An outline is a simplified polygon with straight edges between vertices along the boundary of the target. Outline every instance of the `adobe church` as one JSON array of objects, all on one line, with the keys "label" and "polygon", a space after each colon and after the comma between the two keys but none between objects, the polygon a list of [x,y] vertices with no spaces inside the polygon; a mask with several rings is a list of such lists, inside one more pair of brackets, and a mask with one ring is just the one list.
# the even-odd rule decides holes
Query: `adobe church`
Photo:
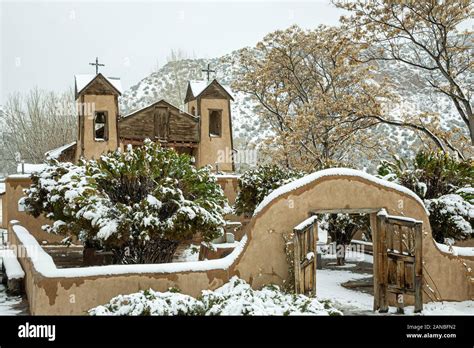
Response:
[{"label": "adobe church", "polygon": [[146,138],[159,142],[162,146],[175,149],[179,153],[185,153],[194,157],[196,167],[211,165],[213,169],[223,172],[234,172],[233,156],[225,155],[233,153],[231,106],[233,99],[229,89],[220,84],[216,79],[209,81],[188,81],[184,111],[164,100],[160,100],[124,116],[120,115],[118,101],[122,93],[120,79],[106,77],[98,71],[96,75],[75,75],[75,95],[78,108],[77,141],[60,149],[60,153],[55,156],[58,160],[76,162],[81,158],[89,159],[96,158],[105,152],[123,148],[129,144],[140,146]]}]

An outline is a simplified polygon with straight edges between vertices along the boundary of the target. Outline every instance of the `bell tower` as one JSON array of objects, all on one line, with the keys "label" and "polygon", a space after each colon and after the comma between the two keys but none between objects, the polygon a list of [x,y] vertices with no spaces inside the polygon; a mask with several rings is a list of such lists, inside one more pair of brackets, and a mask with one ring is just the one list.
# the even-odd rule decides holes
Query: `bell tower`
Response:
[{"label": "bell tower", "polygon": [[115,150],[119,147],[118,126],[119,109],[118,108],[118,98],[121,94],[121,88],[120,79],[114,78],[108,78],[100,73],[93,75],[75,75],[75,93],[78,116],[78,127],[76,153],[75,157],[76,161],[82,158],[88,159],[97,158],[102,154],[108,151]]},{"label": "bell tower", "polygon": [[213,169],[225,172],[230,172],[234,171],[231,107],[231,101],[234,100],[229,89],[220,84],[215,78],[212,82],[200,81],[190,81],[188,85],[185,102],[187,106],[187,111],[192,114],[200,118],[200,139],[196,159],[196,166],[201,167],[207,165],[211,165]]}]

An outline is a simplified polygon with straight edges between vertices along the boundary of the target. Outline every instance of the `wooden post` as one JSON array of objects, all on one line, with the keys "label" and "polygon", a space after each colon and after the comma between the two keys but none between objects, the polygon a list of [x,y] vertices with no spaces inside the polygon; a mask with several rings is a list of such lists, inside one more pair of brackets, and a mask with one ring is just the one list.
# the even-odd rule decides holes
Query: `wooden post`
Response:
[{"label": "wooden post", "polygon": [[415,248],[415,263],[414,267],[415,273],[414,281],[415,293],[415,313],[421,312],[423,308],[422,289],[422,283],[423,279],[422,274],[423,265],[422,263],[423,257],[422,242],[423,244],[422,223],[418,223],[414,226]]},{"label": "wooden post", "polygon": [[373,269],[373,280],[374,296],[373,311],[377,311],[379,308],[379,286],[378,275],[379,269],[378,271],[379,265],[378,267],[379,261],[379,247],[378,243],[379,237],[379,220],[376,213],[370,213],[370,225],[372,233],[373,253],[374,258]]},{"label": "wooden post", "polygon": [[312,292],[315,297],[316,295],[316,284],[317,264],[317,251],[318,231],[318,223],[319,222],[315,221],[313,227],[313,232],[312,230],[313,236],[313,250],[314,254],[313,271],[313,285],[312,283],[313,290]]},{"label": "wooden post", "polygon": [[293,243],[294,245],[294,266],[295,286],[295,291],[298,295],[300,292],[300,246],[298,234],[298,231],[295,230],[294,233]]},{"label": "wooden post", "polygon": [[387,216],[380,216],[379,219],[378,244],[378,257],[380,261],[378,269],[379,293],[379,312],[388,312],[387,285],[388,281],[387,260]]}]

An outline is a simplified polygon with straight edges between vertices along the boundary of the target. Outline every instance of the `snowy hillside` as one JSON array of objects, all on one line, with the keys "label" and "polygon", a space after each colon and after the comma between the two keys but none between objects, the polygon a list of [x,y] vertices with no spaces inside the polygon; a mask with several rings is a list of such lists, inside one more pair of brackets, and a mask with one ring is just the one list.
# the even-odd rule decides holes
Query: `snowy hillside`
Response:
[{"label": "snowy hillside", "polygon": [[[208,63],[216,73],[211,73],[211,78],[217,78],[220,83],[229,86],[231,85],[236,67],[230,65],[227,60],[232,54],[220,58],[208,59],[186,59],[175,62],[170,62],[166,64],[157,71],[144,78],[125,92],[120,100],[121,113],[124,115],[128,113],[160,99],[165,99],[175,105],[182,106],[185,97],[187,84],[187,80],[197,80],[206,78],[205,73],[200,71],[206,67]],[[264,137],[268,136],[270,132],[261,130],[259,120],[255,113],[256,105],[249,96],[243,93],[233,91],[233,96],[235,100],[232,104],[232,117],[234,138],[239,139],[245,139],[245,142],[253,141],[258,142]]]},{"label": "snowy hillside", "polygon": [[[210,63],[212,69],[218,71],[210,77],[216,77],[223,84],[230,85],[233,81],[237,67],[230,64],[237,52],[233,52],[223,57],[210,59],[185,59],[167,63],[157,71],[144,78],[125,92],[121,99],[120,104],[122,114],[126,114],[161,98],[165,99],[176,105],[181,105],[184,99],[188,80],[205,78],[205,74],[200,71]],[[392,82],[395,90],[400,97],[401,103],[386,106],[392,116],[397,117],[402,112],[406,113],[435,112],[441,114],[442,126],[448,129],[456,125],[462,125],[462,122],[449,99],[442,95],[434,95],[419,72],[403,64],[389,62],[381,64],[381,77],[388,77]],[[233,91],[235,101],[232,105],[232,117],[235,146],[239,149],[245,148],[249,144],[258,143],[263,139],[272,135],[268,127],[262,127],[258,115],[257,104],[246,94]],[[370,131],[378,132],[381,137],[390,139],[391,145],[405,156],[411,156],[417,147],[418,138],[414,132],[408,129],[392,127],[382,125]]]}]

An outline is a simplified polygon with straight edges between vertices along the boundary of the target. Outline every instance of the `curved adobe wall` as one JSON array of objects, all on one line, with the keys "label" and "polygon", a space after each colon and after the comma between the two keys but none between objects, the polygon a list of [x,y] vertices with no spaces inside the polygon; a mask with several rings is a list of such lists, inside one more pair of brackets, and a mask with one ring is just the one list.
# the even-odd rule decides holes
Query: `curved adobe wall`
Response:
[{"label": "curved adobe wall", "polygon": [[[14,222],[10,223],[9,230],[12,244],[29,249],[19,260],[25,271],[26,290],[32,314],[85,314],[88,309],[107,302],[114,296],[149,288],[162,291],[170,287],[178,287],[184,293],[196,296],[203,290],[217,288],[234,275],[238,275],[256,288],[270,283],[281,284],[288,279],[288,266],[284,250],[283,234],[292,231],[293,227],[308,217],[308,212],[320,209],[360,209],[369,208],[376,209],[385,208],[389,214],[411,217],[423,221],[424,277],[430,288],[435,289],[438,299],[459,301],[472,298],[469,282],[472,275],[468,268],[474,269],[474,260],[458,258],[440,251],[433,242],[428,218],[422,202],[410,191],[403,187],[386,182],[358,171],[325,170],[310,175],[277,189],[262,202],[257,212],[246,227],[247,236],[242,239],[241,245],[225,258],[214,260],[176,264],[136,265],[122,265],[102,266],[74,269],[57,269],[49,256],[43,251],[38,253],[34,248],[42,248],[23,226],[15,231]],[[425,303],[430,299],[424,295]],[[76,299],[72,304],[71,295]]]},{"label": "curved adobe wall", "polygon": [[[233,268],[234,272],[257,288],[269,283],[283,284],[288,277],[288,267],[284,251],[283,233],[292,231],[293,227],[308,217],[308,212],[320,209],[342,209],[385,208],[389,214],[410,217],[423,221],[424,291],[434,290],[433,298],[458,301],[471,299],[470,279],[473,275],[474,260],[467,258],[459,258],[443,252],[438,249],[432,238],[428,217],[422,202],[410,191],[398,185],[386,182],[359,171],[330,169],[312,174],[293,183],[284,186],[272,193],[257,209],[256,213],[247,227],[248,243]],[[424,295],[425,303],[431,299]]]}]

